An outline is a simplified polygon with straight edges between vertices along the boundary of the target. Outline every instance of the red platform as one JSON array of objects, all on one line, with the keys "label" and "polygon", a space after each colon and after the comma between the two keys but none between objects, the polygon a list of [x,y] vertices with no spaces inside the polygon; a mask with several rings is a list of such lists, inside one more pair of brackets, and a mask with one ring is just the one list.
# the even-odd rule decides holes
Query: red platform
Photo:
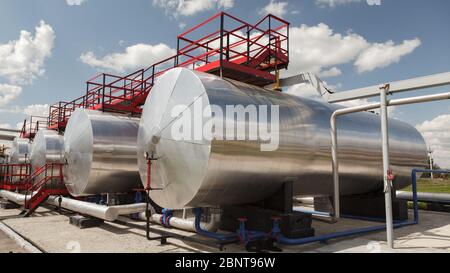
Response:
[{"label": "red platform", "polygon": [[268,15],[253,25],[223,12],[220,12],[202,23],[186,31],[178,36],[177,43],[177,54],[150,66],[146,69],[142,69],[125,76],[118,76],[102,73],[87,81],[86,95],[69,102],[60,102],[50,107],[48,123],[48,128],[63,131],[72,113],[78,108],[83,108],[103,111],[129,113],[133,115],[138,115],[142,112],[141,108],[158,77],[170,69],[176,67],[184,67],[221,76],[259,86],[264,86],[275,83],[277,79],[276,71],[287,68],[289,61],[289,23],[273,15]]}]

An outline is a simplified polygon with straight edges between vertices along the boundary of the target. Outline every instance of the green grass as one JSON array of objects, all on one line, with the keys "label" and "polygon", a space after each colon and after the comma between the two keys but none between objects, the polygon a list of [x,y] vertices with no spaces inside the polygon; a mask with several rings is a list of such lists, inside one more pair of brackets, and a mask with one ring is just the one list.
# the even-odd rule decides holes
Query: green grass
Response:
[{"label": "green grass", "polygon": [[[428,179],[420,179],[417,181],[418,191],[418,192],[433,193],[446,193],[450,194],[450,179],[445,180],[439,179],[432,180]],[[405,191],[412,191],[412,187],[410,187],[404,190]]]}]

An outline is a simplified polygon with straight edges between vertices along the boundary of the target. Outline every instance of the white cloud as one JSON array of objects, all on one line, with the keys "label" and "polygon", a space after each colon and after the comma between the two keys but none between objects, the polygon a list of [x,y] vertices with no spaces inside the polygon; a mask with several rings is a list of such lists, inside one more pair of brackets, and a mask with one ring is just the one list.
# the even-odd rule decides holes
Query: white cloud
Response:
[{"label": "white cloud", "polygon": [[411,40],[406,40],[401,44],[395,45],[393,41],[389,41],[382,44],[376,43],[372,45],[363,51],[356,60],[355,64],[359,73],[368,72],[373,70],[377,68],[381,68],[386,67],[394,63],[398,63],[402,57],[411,53],[418,47],[421,45],[420,39],[416,38]]},{"label": "white cloud", "polygon": [[288,2],[278,2],[274,0],[271,0],[268,4],[268,5],[261,9],[259,13],[262,15],[272,14],[279,17],[283,17],[287,12],[287,10]]},{"label": "white cloud", "polygon": [[20,36],[18,40],[12,40],[5,44],[0,44],[0,77],[4,78],[13,84],[17,84],[21,85],[26,84],[30,84],[37,78],[44,75],[45,71],[44,67],[45,61],[51,55],[54,44],[55,36],[54,32],[51,26],[42,21],[41,21],[36,28],[36,32],[34,38],[30,32],[23,30],[20,32]]},{"label": "white cloud", "polygon": [[360,52],[370,45],[365,38],[357,34],[351,33],[342,34],[336,33],[326,24],[321,23],[315,26],[302,25],[299,27],[291,27],[290,32],[290,57],[291,61],[288,74],[293,74],[301,72],[308,72],[317,73],[326,68],[350,62],[357,58]]},{"label": "white cloud", "polygon": [[233,0],[153,0],[153,6],[166,9],[166,14],[176,17],[180,15],[185,16],[191,16],[196,14],[202,12],[215,9],[229,9],[234,7],[235,1]]},{"label": "white cloud", "polygon": [[234,7],[234,0],[218,0],[217,3],[218,3],[218,7],[221,8],[225,9],[229,9]]},{"label": "white cloud", "polygon": [[175,54],[175,50],[164,44],[161,43],[156,45],[138,44],[127,47],[124,52],[118,53],[114,53],[98,58],[93,52],[89,51],[84,53],[80,56],[80,60],[84,63],[96,68],[105,69],[119,73],[123,73],[123,72],[147,67],[156,62],[162,60]]},{"label": "white cloud", "polygon": [[352,3],[361,2],[361,0],[315,0],[316,4],[320,7],[334,7],[340,5],[348,4]]},{"label": "white cloud", "polygon": [[21,93],[22,92],[22,88],[20,86],[5,84],[0,84],[0,107],[7,105],[12,101],[18,97]]},{"label": "white cloud", "polygon": [[430,121],[426,121],[416,127],[423,135],[429,145],[433,151],[433,156],[437,164],[442,168],[450,168],[450,115],[441,115]]},{"label": "white cloud", "polygon": [[397,46],[391,40],[384,43],[370,43],[362,36],[352,32],[348,32],[344,34],[336,33],[327,25],[323,23],[319,23],[318,25],[312,26],[303,25],[290,28],[290,61],[289,71],[285,72],[285,76],[296,74],[302,72],[321,73],[325,76],[340,76],[340,70],[337,66],[350,63],[353,63],[359,73],[367,72],[399,62],[401,58],[413,52],[421,43],[419,39],[407,40]]},{"label": "white cloud", "polygon": [[333,67],[327,70],[323,70],[318,73],[318,76],[322,78],[333,77],[339,76],[342,75],[342,71],[338,68],[337,67]]},{"label": "white cloud", "polygon": [[30,105],[26,107],[22,112],[28,116],[38,116],[43,117],[48,116],[49,112],[49,105],[47,104],[33,104],[35,105]]},{"label": "white cloud", "polygon": [[74,6],[79,6],[88,0],[66,0],[67,5]]}]

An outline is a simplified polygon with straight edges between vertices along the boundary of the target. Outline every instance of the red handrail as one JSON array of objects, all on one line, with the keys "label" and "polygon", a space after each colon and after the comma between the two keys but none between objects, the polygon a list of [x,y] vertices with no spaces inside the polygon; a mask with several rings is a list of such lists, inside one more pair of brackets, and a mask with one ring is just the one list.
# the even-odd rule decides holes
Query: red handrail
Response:
[{"label": "red handrail", "polygon": [[[269,73],[281,65],[287,66],[289,54],[289,23],[279,17],[269,14],[253,25],[224,12],[219,12],[205,21],[189,29],[178,36],[178,46],[176,54],[152,65],[145,69],[141,69],[122,77],[106,73],[100,73],[87,81],[87,90],[85,95],[70,102],[59,103],[50,107],[49,120],[49,126],[58,128],[64,126],[71,114],[78,108],[103,109],[109,108],[124,109],[136,113],[141,111],[140,107],[153,86],[157,78],[174,67],[191,67],[197,69],[212,62],[220,60],[220,67],[224,57],[229,61],[256,69],[264,69]],[[193,39],[187,36],[192,34],[197,30],[213,22],[220,17],[221,24],[219,30],[214,30],[210,33],[198,39]],[[230,21],[234,24],[230,31],[225,28]],[[180,42],[184,42],[188,44],[182,47]],[[123,106],[119,107],[122,102],[128,102]],[[267,42],[261,39],[267,37]],[[222,48],[216,45],[223,44]],[[268,23],[268,27],[263,26]]]}]

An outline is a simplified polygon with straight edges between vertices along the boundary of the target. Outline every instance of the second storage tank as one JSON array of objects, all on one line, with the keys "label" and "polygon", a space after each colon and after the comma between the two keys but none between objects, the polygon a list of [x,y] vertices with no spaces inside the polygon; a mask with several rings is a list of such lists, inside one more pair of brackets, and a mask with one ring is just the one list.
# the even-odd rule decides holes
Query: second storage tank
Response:
[{"label": "second storage tank", "polygon": [[19,138],[15,138],[11,149],[10,152],[10,163],[13,164],[22,164],[29,163],[30,149],[30,144],[28,139]]},{"label": "second storage tank", "polygon": [[[138,141],[138,158],[141,177],[144,184],[147,180],[148,167],[146,155],[153,154],[157,160],[153,161],[151,172],[151,186],[163,190],[153,191],[149,195],[159,206],[172,209],[250,203],[262,200],[275,193],[285,181],[294,182],[294,195],[316,196],[333,194],[331,151],[330,116],[339,106],[268,90],[207,74],[180,68],[176,68],[164,74],[158,81],[147,99],[141,120]],[[383,178],[380,116],[365,111],[338,118],[341,185],[341,195],[363,194],[383,190]],[[412,126],[397,120],[389,119],[392,170],[396,176],[394,184],[399,189],[410,184],[411,168],[425,166],[427,158],[426,144],[420,133]],[[271,130],[278,139],[278,146],[273,149],[262,150],[262,144],[266,144]],[[205,128],[213,120],[213,138],[205,136]],[[229,109],[239,109],[245,113],[229,115]],[[248,132],[258,128],[257,138],[251,138]],[[250,121],[251,110],[256,111],[257,120]],[[228,128],[234,129],[239,127],[243,130],[228,134]]]},{"label": "second storage tank", "polygon": [[67,125],[64,137],[65,155],[67,164],[64,168],[64,180],[67,188],[74,197],[111,193],[126,193],[141,187],[137,165],[136,145],[139,123],[138,119],[125,116],[84,109],[77,109],[72,115]]},{"label": "second storage tank", "polygon": [[35,137],[31,147],[30,160],[33,169],[41,167],[47,163],[64,163],[64,137],[60,135],[55,131],[51,130],[39,130]]},{"label": "second storage tank", "polygon": [[[55,131],[51,130],[39,130],[35,137],[31,147],[30,157],[30,161],[32,173],[36,172],[40,168],[42,168],[45,164],[50,163],[64,163],[64,137],[60,135]],[[44,173],[39,176],[42,178],[46,175]]]}]

